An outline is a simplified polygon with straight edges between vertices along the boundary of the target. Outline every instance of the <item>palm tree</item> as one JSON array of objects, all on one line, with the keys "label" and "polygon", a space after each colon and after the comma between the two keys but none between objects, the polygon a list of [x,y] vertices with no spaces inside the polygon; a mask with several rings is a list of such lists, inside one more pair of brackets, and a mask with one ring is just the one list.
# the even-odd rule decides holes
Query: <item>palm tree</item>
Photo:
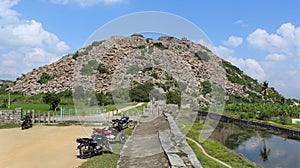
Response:
[{"label": "palm tree", "polygon": [[268,156],[271,150],[269,148],[268,150],[265,142],[265,139],[263,139],[264,145],[262,150],[260,150],[260,155],[263,161],[267,161],[268,160]]},{"label": "palm tree", "polygon": [[268,85],[268,82],[267,81],[263,81],[262,88],[263,98],[264,104],[265,104],[267,96],[270,91],[270,89]]}]

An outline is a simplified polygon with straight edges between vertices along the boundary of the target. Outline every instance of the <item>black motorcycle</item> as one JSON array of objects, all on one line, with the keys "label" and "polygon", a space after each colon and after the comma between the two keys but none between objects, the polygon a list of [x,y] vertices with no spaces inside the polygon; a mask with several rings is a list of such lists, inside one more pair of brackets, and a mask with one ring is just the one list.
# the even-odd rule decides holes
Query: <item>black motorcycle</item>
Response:
[{"label": "black motorcycle", "polygon": [[78,157],[83,159],[88,158],[89,158],[95,155],[100,154],[103,152],[103,147],[104,147],[111,151],[111,147],[108,141],[105,137],[96,137],[98,138],[92,137],[94,138],[78,138],[77,137],[76,142],[80,144],[77,147],[77,148],[79,151],[79,155]]},{"label": "black motorcycle", "polygon": [[112,126],[115,127],[120,127],[117,129],[124,129],[128,128],[133,129],[135,126],[135,124],[133,120],[129,120],[129,117],[128,116],[124,116],[120,119],[113,119],[112,122]]},{"label": "black motorcycle", "polygon": [[32,127],[32,123],[31,116],[30,114],[26,114],[22,120],[21,121],[21,129],[24,130],[22,129],[27,129],[31,127]]}]

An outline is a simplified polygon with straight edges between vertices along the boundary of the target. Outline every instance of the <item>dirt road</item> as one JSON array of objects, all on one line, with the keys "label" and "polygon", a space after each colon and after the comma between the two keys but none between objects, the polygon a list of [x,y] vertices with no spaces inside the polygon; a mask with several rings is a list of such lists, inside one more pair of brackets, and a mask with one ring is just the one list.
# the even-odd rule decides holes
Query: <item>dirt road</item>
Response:
[{"label": "dirt road", "polygon": [[0,168],[17,168],[21,167],[40,168],[40,167],[47,168],[61,167],[68,168],[77,167],[87,160],[78,159],[76,156],[78,152],[76,149],[77,145],[75,141],[77,137],[87,137],[86,133],[81,126],[67,126],[63,127],[49,126],[33,126],[35,127],[25,130],[21,130],[20,128],[6,129],[0,129]]}]

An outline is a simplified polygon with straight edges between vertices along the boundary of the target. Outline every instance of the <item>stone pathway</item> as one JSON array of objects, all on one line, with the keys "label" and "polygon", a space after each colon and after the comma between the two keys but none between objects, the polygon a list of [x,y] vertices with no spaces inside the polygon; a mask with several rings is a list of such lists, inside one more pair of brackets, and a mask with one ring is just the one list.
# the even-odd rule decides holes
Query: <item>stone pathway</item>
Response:
[{"label": "stone pathway", "polygon": [[118,164],[118,168],[141,168],[139,167],[148,168],[158,168],[156,167],[163,168],[168,168],[169,166],[168,160],[161,146],[158,134],[159,131],[163,131],[169,129],[169,125],[164,116],[159,116],[155,118],[144,117],[146,118],[142,117],[140,123],[136,127],[134,131],[132,136],[128,139],[122,150],[120,154],[120,158]]}]

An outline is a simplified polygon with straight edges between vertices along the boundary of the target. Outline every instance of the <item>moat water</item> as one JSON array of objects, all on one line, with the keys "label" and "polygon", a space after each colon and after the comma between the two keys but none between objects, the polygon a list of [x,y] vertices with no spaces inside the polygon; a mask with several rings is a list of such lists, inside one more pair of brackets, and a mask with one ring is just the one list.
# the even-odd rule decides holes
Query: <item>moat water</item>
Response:
[{"label": "moat water", "polygon": [[256,130],[242,127],[231,123],[226,123],[220,122],[218,127],[210,137],[210,138],[218,141],[228,148],[236,152],[241,154],[245,157],[252,162],[256,163],[259,167],[270,168],[296,168],[300,167],[300,141],[286,138],[286,137],[280,135],[276,135],[265,131]]}]

